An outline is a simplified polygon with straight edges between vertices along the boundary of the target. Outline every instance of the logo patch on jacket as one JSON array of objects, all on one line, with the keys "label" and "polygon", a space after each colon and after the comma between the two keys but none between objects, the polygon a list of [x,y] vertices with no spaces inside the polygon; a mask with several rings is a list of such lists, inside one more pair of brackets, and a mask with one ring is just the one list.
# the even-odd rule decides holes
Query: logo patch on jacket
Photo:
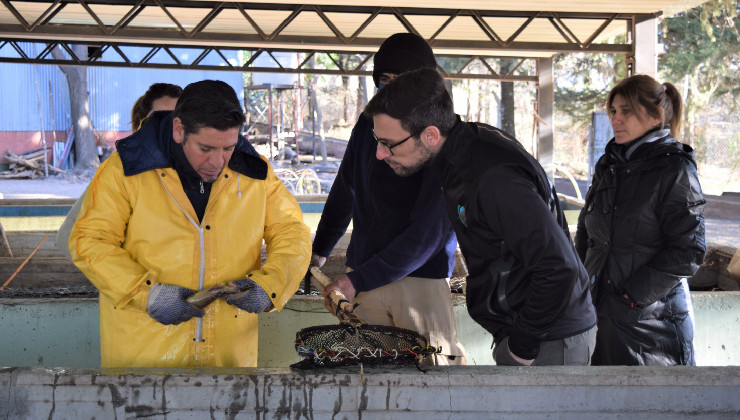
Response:
[{"label": "logo patch on jacket", "polygon": [[468,227],[466,217],[466,210],[464,205],[458,205],[457,208],[458,213],[458,217],[463,225],[467,228]]}]

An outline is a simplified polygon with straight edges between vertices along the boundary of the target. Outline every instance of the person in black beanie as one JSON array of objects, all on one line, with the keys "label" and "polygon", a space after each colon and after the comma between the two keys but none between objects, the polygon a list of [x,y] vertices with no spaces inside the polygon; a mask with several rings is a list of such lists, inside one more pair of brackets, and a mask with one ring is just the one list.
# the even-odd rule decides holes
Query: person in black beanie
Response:
[{"label": "person in black beanie", "polygon": [[[448,281],[455,264],[456,238],[446,214],[442,196],[434,180],[425,169],[412,176],[402,176],[404,168],[393,168],[375,157],[381,150],[390,149],[406,141],[402,139],[379,139],[374,136],[372,120],[361,115],[354,127],[343,159],[325,205],[314,239],[312,261],[315,266],[321,267],[347,229],[351,219],[354,227],[346,254],[348,272],[338,278],[324,290],[324,296],[337,289],[356,305],[355,313],[370,324],[393,326],[413,330],[425,336],[431,345],[443,349],[425,363],[441,365],[465,364],[465,351],[457,336]],[[397,33],[386,39],[374,57],[373,79],[378,89],[403,72],[424,68],[436,69],[436,60],[430,46],[420,36],[409,33]]]},{"label": "person in black beanie", "polygon": [[406,72],[422,68],[436,69],[437,66],[436,59],[430,47],[422,37],[411,33],[398,33],[391,36],[384,41],[374,57],[374,63],[373,78],[375,85],[379,88],[386,84],[396,76]]}]

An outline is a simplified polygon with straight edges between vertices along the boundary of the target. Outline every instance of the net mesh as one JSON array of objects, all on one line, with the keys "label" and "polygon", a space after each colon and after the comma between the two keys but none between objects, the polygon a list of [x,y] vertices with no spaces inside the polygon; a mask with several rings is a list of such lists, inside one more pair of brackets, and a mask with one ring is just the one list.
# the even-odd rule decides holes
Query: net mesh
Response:
[{"label": "net mesh", "polygon": [[373,325],[354,326],[346,323],[335,325],[317,326],[305,328],[297,332],[295,346],[299,355],[305,359],[292,366],[298,368],[329,367],[353,365],[362,363],[370,365],[389,364],[401,365],[420,364],[424,358],[439,351],[439,350],[429,346],[426,339],[416,332],[402,328]]}]

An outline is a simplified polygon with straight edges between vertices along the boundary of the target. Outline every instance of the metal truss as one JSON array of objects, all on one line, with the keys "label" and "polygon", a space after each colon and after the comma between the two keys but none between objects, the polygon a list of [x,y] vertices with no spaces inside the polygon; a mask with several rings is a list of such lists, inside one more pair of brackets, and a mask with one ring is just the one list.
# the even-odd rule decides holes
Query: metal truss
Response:
[{"label": "metal truss", "polygon": [[[40,42],[36,40],[0,40],[0,62],[31,64],[170,69],[301,74],[319,74],[349,76],[369,76],[373,73],[366,66],[374,54],[363,51],[291,50],[258,48],[246,49],[230,47],[172,46],[108,43],[77,43],[88,45],[86,56],[77,55],[72,47],[75,43],[59,42]],[[458,56],[437,54],[438,69],[445,78],[456,79],[485,79],[505,81],[521,81],[536,82],[538,77],[534,74],[536,66],[534,58],[483,56]],[[516,61],[508,72],[497,71],[499,60]],[[278,53],[294,53],[299,59],[291,67]],[[51,54],[54,49],[61,51],[56,57]]]},{"label": "metal truss", "polygon": [[[515,54],[522,57],[563,52],[597,52],[631,54],[634,48],[628,35],[626,43],[601,43],[595,41],[613,23],[623,24],[626,32],[632,29],[635,21],[648,15],[539,11],[505,11],[357,6],[285,4],[238,2],[147,0],[32,0],[20,1],[0,0],[0,16],[13,17],[17,23],[0,23],[0,41],[19,51],[19,57],[0,56],[0,61],[11,62],[169,68],[208,68],[199,62],[181,63],[171,51],[175,48],[199,48],[204,56],[226,50],[248,51],[252,57],[279,51],[300,52],[309,57],[316,54],[364,54],[364,65],[389,33],[380,33],[374,23],[393,21],[409,32],[432,34],[425,37],[435,50],[485,64],[491,56]],[[49,51],[58,45],[62,48],[70,43],[85,43],[99,46],[101,50],[115,49],[122,57],[119,62],[107,62],[97,54],[87,58],[70,57],[70,62],[59,63],[51,59]],[[248,63],[237,68],[218,68],[218,70],[343,74],[367,74],[362,65],[352,69],[338,65],[336,69],[310,69],[305,66],[269,68],[252,67]],[[152,56],[161,51],[171,56],[174,62],[167,64],[149,60],[131,60],[119,50],[134,45],[152,49]],[[17,43],[22,41],[46,43],[45,54],[33,57],[21,53]],[[523,37],[528,27],[544,25],[556,32],[557,36],[538,40]],[[497,18],[519,23],[506,37],[495,31],[492,24]],[[279,11],[281,18],[267,31],[256,16]],[[342,17],[352,16],[358,25],[349,35],[340,29]],[[310,18],[325,25],[324,31],[299,27],[299,21]],[[153,26],[143,24],[136,19],[155,12],[164,19]],[[225,31],[217,19],[226,15],[237,30]],[[36,15],[32,20],[24,17],[23,8],[34,8]],[[450,77],[466,78],[469,72],[451,71]],[[573,25],[588,22],[589,31],[576,30]],[[470,24],[462,31],[451,27],[459,28],[460,19]],[[492,69],[488,73],[494,78],[501,77]],[[476,36],[470,36],[467,30],[475,31]]]}]

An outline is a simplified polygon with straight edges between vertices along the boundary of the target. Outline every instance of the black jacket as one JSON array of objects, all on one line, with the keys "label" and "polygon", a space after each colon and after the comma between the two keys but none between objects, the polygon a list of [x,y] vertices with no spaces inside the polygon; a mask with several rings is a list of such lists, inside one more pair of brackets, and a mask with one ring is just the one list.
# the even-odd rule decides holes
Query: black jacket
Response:
[{"label": "black jacket", "polygon": [[599,313],[599,328],[594,363],[615,364],[686,364],[693,358],[690,338],[694,335],[691,324],[685,322],[689,309],[685,288],[679,283],[694,274],[703,260],[705,248],[703,207],[705,202],[698,179],[692,148],[678,142],[664,130],[652,130],[643,137],[625,145],[616,144],[613,139],[607,146],[603,157],[597,162],[592,184],[587,195],[585,206],[579,217],[576,247],[594,283],[594,297]]},{"label": "black jacket", "polygon": [[336,178],[326,201],[313,243],[313,252],[327,257],[346,230],[351,219],[354,228],[346,254],[346,264],[353,269],[348,275],[358,293],[375,289],[408,276],[427,278],[444,278],[450,276],[455,264],[456,239],[445,213],[444,204],[434,177],[429,174],[429,168],[407,177],[396,175],[389,165],[375,156],[377,144],[372,135],[372,120],[361,114],[354,128]]},{"label": "black jacket", "polygon": [[496,343],[508,335],[510,350],[519,357],[531,359],[537,356],[541,342],[573,336],[595,326],[596,318],[589,291],[587,275],[571,242],[566,221],[553,187],[540,165],[517,141],[494,127],[483,124],[458,122],[444,143],[432,166],[441,181],[448,212],[470,272],[467,282],[467,306],[472,318],[493,334]]}]

